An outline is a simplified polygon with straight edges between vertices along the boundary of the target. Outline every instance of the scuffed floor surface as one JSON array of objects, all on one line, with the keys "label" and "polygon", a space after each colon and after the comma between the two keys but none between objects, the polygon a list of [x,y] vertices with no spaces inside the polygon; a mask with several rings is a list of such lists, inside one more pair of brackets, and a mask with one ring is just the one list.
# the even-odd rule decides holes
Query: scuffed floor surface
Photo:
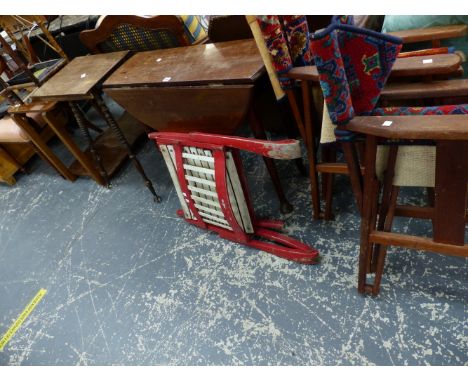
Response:
[{"label": "scuffed floor surface", "polygon": [[[277,162],[289,199],[295,207],[294,213],[286,217],[288,233],[318,248],[323,260],[319,266],[299,265],[222,239],[188,224],[176,216],[178,201],[161,156],[149,142],[138,152],[143,164],[164,200],[156,205],[131,164],[127,164],[114,180],[112,189],[102,188],[85,177],[71,183],[62,179],[40,160],[33,161],[31,175],[20,175],[16,187],[0,186],[0,333],[4,333],[40,288],[47,288],[47,294],[0,354],[0,365],[382,365],[468,365],[467,316],[468,276],[467,260],[395,248],[390,249],[380,296],[376,298],[362,297],[356,292],[359,221],[347,178],[337,178],[336,187],[341,191],[335,198],[335,221],[312,221],[308,180],[300,176],[292,162]],[[246,156],[247,174],[259,216],[281,217],[261,158]],[[429,225],[411,220],[397,220],[397,226],[400,231],[425,232]]]}]

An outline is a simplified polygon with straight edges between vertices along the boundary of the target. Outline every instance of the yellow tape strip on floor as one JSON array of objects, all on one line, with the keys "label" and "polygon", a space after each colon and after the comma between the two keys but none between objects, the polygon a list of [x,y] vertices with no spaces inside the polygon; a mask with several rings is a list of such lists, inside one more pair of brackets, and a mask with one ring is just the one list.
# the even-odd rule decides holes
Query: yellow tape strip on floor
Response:
[{"label": "yellow tape strip on floor", "polygon": [[13,324],[3,336],[0,341],[0,351],[3,351],[4,346],[7,344],[26,319],[34,309],[47,292],[48,291],[44,289],[40,289],[36,295],[21,313]]}]

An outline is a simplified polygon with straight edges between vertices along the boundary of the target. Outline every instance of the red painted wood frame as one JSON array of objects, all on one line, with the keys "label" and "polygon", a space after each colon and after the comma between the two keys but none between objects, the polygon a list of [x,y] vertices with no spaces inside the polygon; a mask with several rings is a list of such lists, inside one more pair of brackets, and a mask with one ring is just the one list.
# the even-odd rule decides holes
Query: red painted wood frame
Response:
[{"label": "red painted wood frame", "polygon": [[[148,137],[156,141],[158,145],[170,145],[174,148],[177,177],[181,188],[182,193],[195,220],[185,218],[186,221],[199,227],[211,230],[219,234],[223,238],[250,246],[286,259],[307,264],[317,263],[319,251],[297,240],[275,231],[281,229],[285,223],[277,220],[259,220],[255,218],[253,206],[248,191],[247,184],[241,161],[239,150],[249,151],[261,155],[275,158],[292,159],[291,156],[297,157],[297,141],[292,139],[274,142],[254,139],[199,133],[151,133]],[[220,206],[226,220],[233,231],[204,222],[191,197],[184,171],[182,153],[185,146],[205,149],[211,151],[214,159],[214,168],[216,191]],[[231,152],[246,202],[253,228],[253,234],[248,234],[240,225],[235,217],[229,194],[227,179],[226,156],[227,151]],[[178,210],[178,215],[183,216],[182,210]],[[258,241],[255,237],[263,239]]]}]

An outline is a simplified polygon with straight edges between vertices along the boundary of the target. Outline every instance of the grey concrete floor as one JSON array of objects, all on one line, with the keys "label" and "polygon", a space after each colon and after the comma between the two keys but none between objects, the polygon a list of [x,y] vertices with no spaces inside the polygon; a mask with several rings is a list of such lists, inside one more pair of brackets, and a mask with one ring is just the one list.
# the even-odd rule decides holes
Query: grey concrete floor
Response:
[{"label": "grey concrete floor", "polygon": [[[380,296],[376,298],[362,297],[356,292],[359,219],[346,177],[336,179],[335,220],[312,221],[308,179],[300,176],[292,162],[279,161],[278,167],[294,211],[285,218],[287,233],[314,246],[321,251],[321,265],[313,266],[296,264],[223,239],[188,224],[176,216],[178,201],[162,158],[151,143],[146,143],[137,154],[164,201],[156,205],[133,167],[128,163],[115,178],[111,189],[102,188],[86,177],[73,183],[65,181],[39,159],[30,162],[31,175],[18,175],[18,183],[13,188],[0,184],[0,334],[4,333],[40,288],[48,289],[45,296],[0,354],[0,365],[384,365],[468,365],[467,316],[468,260],[397,248],[390,249]],[[258,215],[279,218],[278,204],[261,158],[245,154],[247,176]],[[428,232],[429,224],[410,219],[397,219],[396,229],[407,232]],[[56,141],[54,147],[66,161],[71,159]],[[419,203],[422,199],[412,190],[405,198]]]}]

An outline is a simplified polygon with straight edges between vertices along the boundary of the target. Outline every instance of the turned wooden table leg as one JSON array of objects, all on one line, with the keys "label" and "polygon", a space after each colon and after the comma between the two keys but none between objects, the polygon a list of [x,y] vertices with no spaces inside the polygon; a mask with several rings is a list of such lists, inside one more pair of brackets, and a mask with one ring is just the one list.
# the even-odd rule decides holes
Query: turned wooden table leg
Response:
[{"label": "turned wooden table leg", "polygon": [[134,166],[137,170],[143,179],[146,186],[152,194],[155,201],[159,203],[161,200],[160,196],[157,194],[151,181],[147,176],[140,162],[134,153],[130,145],[121,130],[117,123],[110,112],[107,106],[103,100],[100,94],[96,93],[94,95],[96,103],[96,107],[99,108],[107,123],[112,130],[118,138],[121,144],[125,147],[130,158]]},{"label": "turned wooden table leg", "polygon": [[70,107],[81,131],[88,143],[91,153],[99,171],[97,176],[95,169],[91,168],[85,168],[89,173],[98,183],[102,185],[108,186],[110,185],[107,172],[104,167],[101,158],[99,154],[95,148],[94,143],[89,132],[88,125],[86,118],[82,111],[76,102],[69,102]]}]

